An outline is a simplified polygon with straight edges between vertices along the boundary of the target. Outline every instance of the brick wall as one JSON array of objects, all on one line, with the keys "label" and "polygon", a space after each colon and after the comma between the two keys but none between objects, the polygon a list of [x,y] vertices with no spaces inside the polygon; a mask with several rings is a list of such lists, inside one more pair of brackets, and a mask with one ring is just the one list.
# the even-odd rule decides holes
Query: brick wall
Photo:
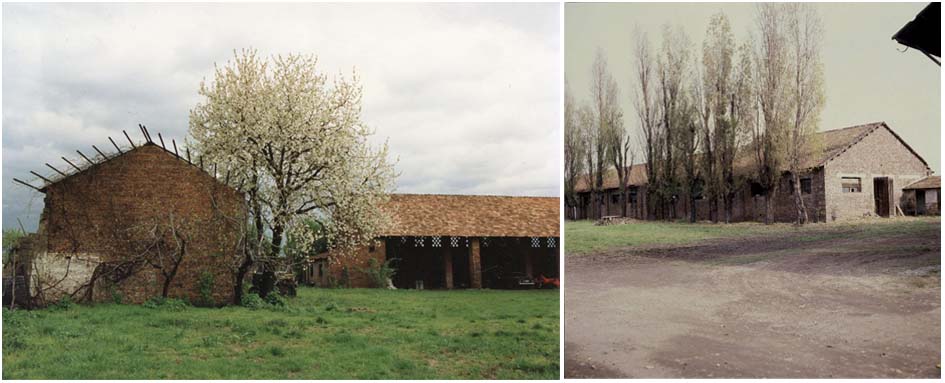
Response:
[{"label": "brick wall", "polygon": [[371,259],[375,259],[379,264],[386,261],[386,244],[384,239],[378,239],[373,247],[369,246],[363,246],[358,248],[350,254],[345,255],[338,253],[331,255],[327,272],[337,286],[344,286],[345,273],[347,273],[347,287],[363,288],[374,287],[374,282],[363,270],[369,267]]},{"label": "brick wall", "polygon": [[[915,181],[928,175],[929,171],[925,164],[888,130],[882,126],[866,136],[859,142],[825,165],[826,216],[830,220],[840,220],[875,215],[874,189],[873,180],[877,177],[889,177],[893,180],[894,202],[900,203],[902,196],[902,188]],[[861,179],[862,193],[844,193],[841,189],[841,177],[857,177]]]},{"label": "brick wall", "polygon": [[[228,303],[233,299],[235,281],[234,274],[237,242],[241,218],[246,216],[241,194],[217,181],[196,167],[154,145],[146,145],[47,187],[40,232],[47,237],[46,253],[60,258],[75,254],[86,254],[106,262],[116,263],[138,256],[146,243],[154,242],[148,231],[157,224],[174,225],[187,239],[187,253],[170,287],[169,296],[184,298],[196,302],[200,299],[199,282],[202,274],[213,275],[212,296],[216,304]],[[139,303],[160,294],[163,280],[159,268],[151,265],[139,265],[131,276],[115,284],[96,283],[93,296],[94,300],[107,300],[118,294],[127,302]]]}]

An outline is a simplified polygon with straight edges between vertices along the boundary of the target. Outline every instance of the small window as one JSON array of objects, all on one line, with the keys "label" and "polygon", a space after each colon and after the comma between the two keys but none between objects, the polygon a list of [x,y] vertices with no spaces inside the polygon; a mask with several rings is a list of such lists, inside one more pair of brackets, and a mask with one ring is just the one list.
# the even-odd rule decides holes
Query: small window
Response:
[{"label": "small window", "polygon": [[811,194],[812,192],[812,179],[809,177],[805,178],[801,178],[800,181],[800,186],[802,194]]},{"label": "small window", "polygon": [[858,177],[842,177],[841,184],[842,192],[847,193],[858,193],[862,192],[861,179]]}]

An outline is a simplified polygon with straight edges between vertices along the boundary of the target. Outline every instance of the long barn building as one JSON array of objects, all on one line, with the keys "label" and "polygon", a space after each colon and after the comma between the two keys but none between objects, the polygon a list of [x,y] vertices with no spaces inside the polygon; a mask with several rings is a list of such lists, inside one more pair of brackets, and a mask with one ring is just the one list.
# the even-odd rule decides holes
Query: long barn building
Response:
[{"label": "long barn building", "polygon": [[[808,156],[801,175],[801,192],[811,220],[825,222],[868,216],[891,216],[918,211],[914,208],[916,192],[904,192],[908,186],[930,177],[932,172],[927,162],[884,122],[871,123],[817,133],[815,140],[822,150]],[[570,219],[596,219],[607,216],[621,216],[622,210],[619,200],[620,186],[614,168],[609,168],[603,179],[603,186],[595,199],[586,177],[579,179],[575,188],[578,204],[566,206],[566,217]],[[752,182],[753,158],[744,154],[735,165],[740,187],[734,202],[732,221],[763,221],[765,212],[764,192],[757,183]],[[628,182],[627,216],[639,219],[648,219],[646,201],[648,184],[646,163],[630,167]],[[773,205],[775,221],[791,222],[796,219],[791,173],[784,170]],[[691,207],[684,195],[678,195],[673,207],[676,219],[688,217]],[[694,206],[698,220],[710,220],[709,201],[700,195]]]},{"label": "long barn building", "polygon": [[446,289],[463,288],[504,288],[502,279],[514,274],[538,277],[557,278],[559,274],[559,227],[560,199],[556,197],[526,197],[465,195],[393,194],[384,209],[392,218],[392,225],[376,239],[373,245],[361,248],[353,254],[316,257],[308,267],[307,279],[311,284],[322,286],[370,287],[374,283],[364,270],[371,264],[371,258],[377,263],[391,262],[396,271],[392,282],[396,288]]}]

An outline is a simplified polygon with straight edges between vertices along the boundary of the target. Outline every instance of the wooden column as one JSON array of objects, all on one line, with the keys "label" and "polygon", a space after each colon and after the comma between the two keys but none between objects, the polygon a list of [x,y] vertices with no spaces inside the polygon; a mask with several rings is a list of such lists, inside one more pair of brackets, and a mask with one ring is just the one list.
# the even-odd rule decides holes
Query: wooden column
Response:
[{"label": "wooden column", "polygon": [[530,251],[526,251],[524,255],[525,269],[525,274],[530,277],[533,276],[533,255]]},{"label": "wooden column", "polygon": [[470,241],[470,258],[469,256],[470,282],[471,288],[482,288],[480,253],[480,243],[478,238],[472,238]]},{"label": "wooden column", "polygon": [[444,274],[445,280],[445,287],[448,289],[453,289],[454,286],[453,281],[453,272],[452,259],[452,255],[448,250],[444,259],[445,269],[444,267],[445,276]]}]

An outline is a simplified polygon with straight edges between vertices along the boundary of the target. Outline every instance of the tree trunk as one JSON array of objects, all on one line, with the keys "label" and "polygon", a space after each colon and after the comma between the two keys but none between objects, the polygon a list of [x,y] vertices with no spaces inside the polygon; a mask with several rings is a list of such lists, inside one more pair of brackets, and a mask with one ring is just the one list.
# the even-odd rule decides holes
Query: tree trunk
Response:
[{"label": "tree trunk", "polygon": [[238,305],[241,304],[242,299],[243,285],[245,277],[253,263],[252,258],[250,254],[245,254],[244,259],[237,271],[235,277],[236,278],[235,283],[234,300],[235,300],[234,304]]},{"label": "tree trunk", "polygon": [[800,181],[800,177],[797,171],[792,172],[793,186],[795,205],[797,212],[796,222],[798,225],[802,225],[806,224],[808,220],[808,216],[806,208],[801,192]]}]

